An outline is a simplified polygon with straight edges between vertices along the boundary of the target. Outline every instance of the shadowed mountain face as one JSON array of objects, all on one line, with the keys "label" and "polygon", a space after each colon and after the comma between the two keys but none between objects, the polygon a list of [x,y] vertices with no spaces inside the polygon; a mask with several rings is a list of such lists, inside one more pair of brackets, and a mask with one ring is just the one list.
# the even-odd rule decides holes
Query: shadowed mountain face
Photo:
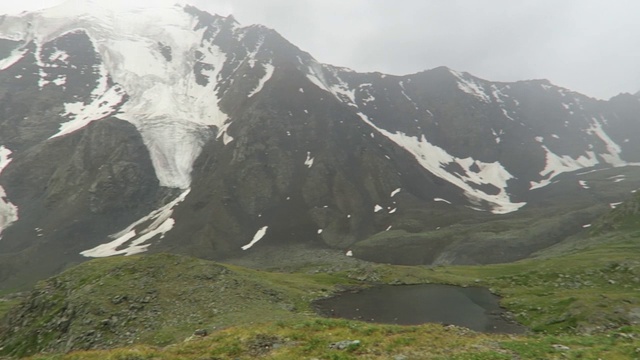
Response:
[{"label": "shadowed mountain face", "polygon": [[596,100],[540,80],[498,84],[443,67],[402,77],[358,72],[319,63],[270,29],[260,26],[241,27],[233,18],[212,15],[187,5],[118,13],[92,5],[68,5],[0,20],[0,283],[4,287],[19,286],[88,258],[156,251],[171,251],[218,259],[258,250],[263,245],[302,243],[353,250],[354,256],[380,261],[406,263],[480,263],[516,260],[578,232],[612,203],[621,201],[640,186],[640,138],[640,97],[624,93],[607,101]]}]

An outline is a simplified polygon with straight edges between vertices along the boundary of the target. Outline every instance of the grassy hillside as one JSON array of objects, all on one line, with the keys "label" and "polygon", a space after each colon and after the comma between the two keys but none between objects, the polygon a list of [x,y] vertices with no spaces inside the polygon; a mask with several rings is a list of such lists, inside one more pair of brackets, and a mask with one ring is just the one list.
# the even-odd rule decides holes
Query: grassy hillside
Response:
[{"label": "grassy hillside", "polygon": [[320,274],[314,276],[301,274],[284,276],[218,264],[202,260],[174,255],[161,254],[152,256],[122,257],[95,260],[78,266],[39,284],[27,299],[4,318],[0,332],[2,340],[0,354],[24,355],[38,351],[66,351],[93,348],[105,348],[141,342],[161,347],[182,340],[197,329],[206,328],[210,331],[225,328],[231,325],[278,319],[297,319],[310,312],[310,301],[333,290],[338,278],[342,284],[349,284],[349,280]]}]

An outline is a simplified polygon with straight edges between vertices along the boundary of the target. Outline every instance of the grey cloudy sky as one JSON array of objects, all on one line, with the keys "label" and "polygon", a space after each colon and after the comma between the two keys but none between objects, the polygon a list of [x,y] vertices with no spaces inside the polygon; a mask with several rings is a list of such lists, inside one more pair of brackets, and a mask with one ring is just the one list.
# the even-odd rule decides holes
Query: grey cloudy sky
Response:
[{"label": "grey cloudy sky", "polygon": [[[479,77],[496,81],[510,81],[545,78],[556,84],[594,97],[606,99],[619,93],[640,91],[640,1],[633,0],[352,0],[193,0],[187,1],[206,11],[223,15],[232,13],[242,25],[259,23],[275,29],[290,41],[323,62],[367,72],[374,71],[398,75],[412,73],[444,65],[459,71],[467,71]],[[23,0],[15,4],[0,4],[0,13],[45,6],[62,0]],[[110,3],[117,1],[139,5],[146,1],[118,0],[103,0]],[[150,5],[165,2],[175,3],[176,0],[146,0]]]}]

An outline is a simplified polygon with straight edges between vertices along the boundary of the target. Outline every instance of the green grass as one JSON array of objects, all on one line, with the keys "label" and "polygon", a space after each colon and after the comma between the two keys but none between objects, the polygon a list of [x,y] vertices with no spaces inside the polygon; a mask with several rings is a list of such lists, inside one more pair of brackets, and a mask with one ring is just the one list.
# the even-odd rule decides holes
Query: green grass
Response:
[{"label": "green grass", "polygon": [[[437,325],[403,326],[381,325],[334,319],[311,319],[303,321],[282,322],[235,327],[223,330],[205,338],[200,338],[161,348],[142,345],[112,350],[76,352],[64,355],[36,355],[31,360],[58,359],[63,360],[123,359],[253,359],[257,357],[268,359],[388,359],[398,356],[404,356],[409,359],[542,359],[633,359],[640,342],[611,334],[587,337],[574,335],[556,336],[519,336],[478,334],[461,328],[447,328]],[[360,344],[341,350],[329,348],[331,344],[344,340],[360,340]],[[554,345],[566,346],[568,350],[557,349]],[[268,348],[256,346],[268,344]],[[263,339],[271,339],[267,343]]]},{"label": "green grass", "polygon": [[12,308],[16,306],[19,302],[18,300],[0,300],[0,318],[1,318]]}]

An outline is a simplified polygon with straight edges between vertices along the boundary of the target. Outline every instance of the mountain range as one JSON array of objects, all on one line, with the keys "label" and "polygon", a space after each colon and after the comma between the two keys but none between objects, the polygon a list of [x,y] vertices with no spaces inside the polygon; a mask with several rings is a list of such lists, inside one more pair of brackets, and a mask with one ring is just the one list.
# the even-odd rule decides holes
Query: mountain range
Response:
[{"label": "mountain range", "polygon": [[523,258],[587,229],[593,220],[640,188],[640,94],[621,94],[603,102],[542,80],[494,82],[443,67],[403,76],[363,73],[319,62],[269,28],[260,25],[242,26],[232,17],[213,15],[190,6],[159,7],[120,12],[91,1],[67,3],[45,10],[0,17],[0,288],[18,288],[90,258],[165,251],[215,259],[241,256],[271,246],[285,248],[292,244],[343,249],[347,255],[383,262],[422,264],[466,264],[501,262]]}]

